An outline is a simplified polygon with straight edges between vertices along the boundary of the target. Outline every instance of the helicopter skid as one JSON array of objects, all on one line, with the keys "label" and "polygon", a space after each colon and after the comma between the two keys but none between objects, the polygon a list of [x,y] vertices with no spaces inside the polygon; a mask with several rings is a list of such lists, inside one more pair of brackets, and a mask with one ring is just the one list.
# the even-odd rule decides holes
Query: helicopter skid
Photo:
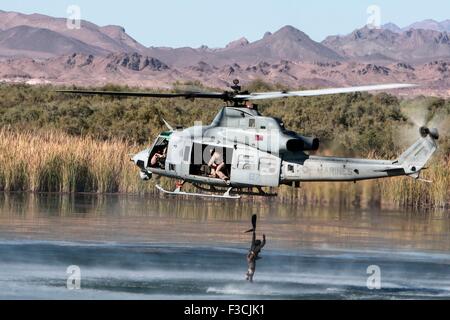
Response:
[{"label": "helicopter skid", "polygon": [[[248,191],[243,191],[242,188],[238,188],[235,192],[242,196],[242,195],[249,196],[273,197],[275,197],[279,194],[275,193],[269,193],[265,192],[260,188],[259,188],[258,192]],[[202,187],[201,185],[194,183],[193,186],[200,190],[208,192],[222,192],[226,191],[222,189],[218,189],[214,187],[208,188]]]},{"label": "helicopter skid", "polygon": [[166,190],[159,185],[156,185],[156,188],[163,193],[166,194],[174,196],[191,196],[200,197],[211,198],[232,199],[238,199],[242,198],[238,195],[230,195],[232,188],[230,187],[224,194],[220,195],[208,194],[196,193],[184,192],[180,190],[180,188],[175,189],[175,191],[170,191]]}]

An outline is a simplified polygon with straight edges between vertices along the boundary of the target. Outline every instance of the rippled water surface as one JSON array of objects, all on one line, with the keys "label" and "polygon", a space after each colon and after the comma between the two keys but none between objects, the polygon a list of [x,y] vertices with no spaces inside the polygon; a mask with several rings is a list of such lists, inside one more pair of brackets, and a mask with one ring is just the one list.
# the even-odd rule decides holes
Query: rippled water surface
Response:
[{"label": "rippled water surface", "polygon": [[[2,194],[0,198],[0,298],[55,299],[187,299],[396,299],[450,299],[450,221],[448,212],[400,212],[377,209],[369,210],[352,210],[341,208],[307,208],[273,202],[255,203],[250,202],[161,199],[128,196],[50,195]],[[258,213],[258,235],[265,233],[269,239],[257,266],[254,284],[244,282],[246,267],[245,257],[250,241],[250,235],[242,232],[250,228],[250,218],[253,213]],[[68,290],[66,268],[73,264],[81,269],[81,290]],[[367,268],[374,265],[381,269],[381,290],[367,289]]]}]

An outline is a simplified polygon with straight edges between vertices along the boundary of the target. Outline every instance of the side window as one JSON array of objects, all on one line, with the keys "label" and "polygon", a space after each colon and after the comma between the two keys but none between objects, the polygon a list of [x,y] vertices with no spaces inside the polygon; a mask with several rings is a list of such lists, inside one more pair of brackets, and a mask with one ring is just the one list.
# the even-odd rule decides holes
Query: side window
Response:
[{"label": "side window", "polygon": [[255,120],[256,119],[252,118],[250,119],[249,120],[249,128],[255,128],[256,124]]},{"label": "side window", "polygon": [[184,152],[184,160],[185,162],[189,162],[190,160],[190,146],[186,146]]}]

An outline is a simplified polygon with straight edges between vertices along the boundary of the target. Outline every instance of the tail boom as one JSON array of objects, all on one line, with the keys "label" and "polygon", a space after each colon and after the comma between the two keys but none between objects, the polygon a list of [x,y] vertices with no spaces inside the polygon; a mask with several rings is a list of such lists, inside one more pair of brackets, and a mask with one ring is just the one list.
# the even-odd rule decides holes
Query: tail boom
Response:
[{"label": "tail boom", "polygon": [[306,156],[302,159],[289,160],[283,161],[281,180],[282,184],[290,184],[303,181],[354,181],[384,178],[396,176],[410,176],[419,180],[420,171],[424,169],[426,164],[437,149],[437,142],[438,134],[436,129],[428,130],[421,129],[421,133],[427,132],[401,155],[397,160],[376,160],[312,156]]}]

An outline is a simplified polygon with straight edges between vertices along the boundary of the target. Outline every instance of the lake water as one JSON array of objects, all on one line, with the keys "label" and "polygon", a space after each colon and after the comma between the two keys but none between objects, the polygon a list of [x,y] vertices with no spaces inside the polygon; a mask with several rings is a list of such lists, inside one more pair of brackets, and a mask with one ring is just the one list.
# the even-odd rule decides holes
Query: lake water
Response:
[{"label": "lake water", "polygon": [[[380,210],[354,210],[346,208],[311,208],[273,202],[215,201],[200,199],[185,200],[130,196],[0,194],[0,298],[53,299],[312,299],[450,299],[450,213],[446,211],[415,212]],[[252,235],[243,232],[251,228],[250,218],[253,213],[258,214],[258,236],[267,235],[267,244],[258,260],[254,284],[245,283],[246,257]],[[67,290],[68,266],[78,266],[81,274],[80,290]],[[368,266],[379,268],[381,289],[370,290],[367,286]]]}]

